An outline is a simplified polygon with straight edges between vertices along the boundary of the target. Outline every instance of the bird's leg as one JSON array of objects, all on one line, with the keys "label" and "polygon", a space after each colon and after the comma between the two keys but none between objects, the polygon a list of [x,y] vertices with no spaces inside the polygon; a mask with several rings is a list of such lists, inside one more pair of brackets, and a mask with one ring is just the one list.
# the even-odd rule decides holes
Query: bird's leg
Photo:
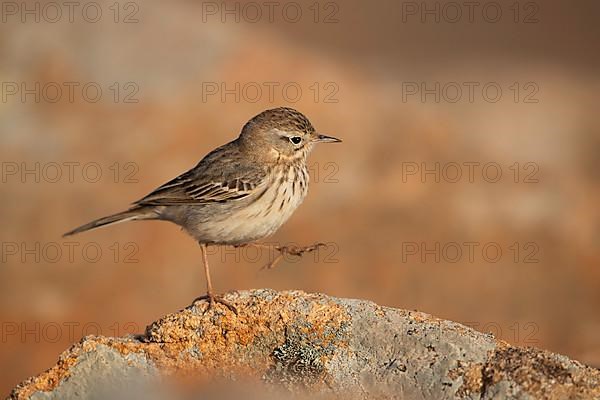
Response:
[{"label": "bird's leg", "polygon": [[203,260],[203,264],[205,273],[207,288],[207,296],[211,299],[211,303],[214,297],[211,279],[207,253],[207,246],[204,244],[200,244],[201,251]]},{"label": "bird's leg", "polygon": [[303,247],[292,245],[284,246],[263,244],[261,243],[254,243],[242,244],[235,247],[252,246],[260,248],[264,248],[277,251],[279,254],[271,260],[268,264],[264,265],[261,269],[272,269],[282,260],[285,255],[289,255],[301,257],[306,253],[309,253],[317,250],[321,247],[326,247],[328,246],[324,243],[319,242],[308,246],[301,246]]},{"label": "bird's leg", "polygon": [[199,300],[208,300],[209,304],[205,312],[215,307],[216,303],[221,303],[227,307],[237,315],[237,311],[236,307],[227,301],[221,296],[215,295],[213,291],[208,261],[207,250],[207,244],[200,243],[206,280],[207,288],[207,294],[203,296],[199,297],[194,300],[194,303]]}]

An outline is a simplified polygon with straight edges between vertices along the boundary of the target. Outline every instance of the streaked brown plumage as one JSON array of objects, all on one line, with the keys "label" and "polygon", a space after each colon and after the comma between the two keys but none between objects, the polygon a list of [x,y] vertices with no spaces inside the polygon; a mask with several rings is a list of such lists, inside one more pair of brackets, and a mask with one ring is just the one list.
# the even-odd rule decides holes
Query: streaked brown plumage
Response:
[{"label": "streaked brown plumage", "polygon": [[206,156],[193,168],[159,187],[151,193],[136,202],[126,211],[96,220],[68,232],[65,236],[107,225],[125,221],[154,219],[170,221],[180,226],[200,243],[203,254],[207,279],[207,295],[212,305],[216,299],[212,290],[205,248],[208,244],[239,245],[250,243],[273,234],[292,214],[307,194],[309,178],[306,163],[307,157],[316,142],[339,142],[339,139],[318,134],[308,119],[302,113],[290,108],[282,107],[261,112],[245,124],[238,138],[214,150]]}]

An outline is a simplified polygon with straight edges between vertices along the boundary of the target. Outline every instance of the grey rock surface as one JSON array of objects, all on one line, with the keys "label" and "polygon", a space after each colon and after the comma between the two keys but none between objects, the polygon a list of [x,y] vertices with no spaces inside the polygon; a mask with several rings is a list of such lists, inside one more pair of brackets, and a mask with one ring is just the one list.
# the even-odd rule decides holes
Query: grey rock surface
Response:
[{"label": "grey rock surface", "polygon": [[240,393],[249,398],[251,392],[260,398],[302,397],[383,399],[600,399],[600,372],[563,356],[532,348],[518,348],[454,322],[442,320],[423,313],[382,307],[367,301],[335,298],[295,291],[254,290],[230,293],[225,297],[239,309],[237,315],[223,307],[206,311],[206,302],[200,302],[151,324],[143,336],[122,338],[88,336],[61,355],[57,365],[47,371],[20,384],[10,395],[10,399],[136,399],[239,398]]}]

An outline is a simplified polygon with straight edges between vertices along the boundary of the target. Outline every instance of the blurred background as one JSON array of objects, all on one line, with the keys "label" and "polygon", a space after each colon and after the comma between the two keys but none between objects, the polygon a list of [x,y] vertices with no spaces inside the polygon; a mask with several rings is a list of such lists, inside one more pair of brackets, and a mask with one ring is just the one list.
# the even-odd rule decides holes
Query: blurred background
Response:
[{"label": "blurred background", "polygon": [[254,288],[295,289],[370,300],[387,306],[418,310],[463,323],[517,345],[532,345],[561,353],[593,366],[600,367],[600,121],[598,117],[600,54],[599,2],[595,1],[482,2],[473,7],[462,2],[350,1],[306,2],[74,2],[3,2],[0,29],[0,158],[1,162],[0,207],[0,393],[8,393],[18,382],[53,365],[62,351],[86,334],[122,335],[143,332],[147,323],[184,307],[206,290],[198,245],[174,225],[161,222],[128,223],[64,239],[60,235],[78,225],[120,210],[193,165],[210,150],[236,137],[245,121],[265,109],[286,105],[304,112],[320,132],[343,138],[344,144],[319,146],[310,157],[312,185],[305,203],[269,242],[278,244],[328,242],[328,248],[299,260],[288,259],[272,270],[260,271],[271,255],[250,250],[211,249],[212,280],[219,292]]}]

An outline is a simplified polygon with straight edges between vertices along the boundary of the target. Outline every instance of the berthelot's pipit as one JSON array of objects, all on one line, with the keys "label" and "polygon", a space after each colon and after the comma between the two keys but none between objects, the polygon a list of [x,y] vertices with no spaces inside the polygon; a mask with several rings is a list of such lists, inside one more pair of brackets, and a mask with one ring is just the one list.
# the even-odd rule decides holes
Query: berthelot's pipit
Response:
[{"label": "berthelot's pipit", "polygon": [[179,225],[200,244],[207,284],[207,294],[201,298],[209,299],[209,308],[218,302],[231,306],[213,292],[206,250],[207,245],[245,245],[273,234],[292,214],[307,195],[309,176],[306,163],[308,154],[316,143],[342,141],[336,138],[318,134],[308,119],[302,113],[290,108],[282,107],[264,111],[253,118],[244,125],[238,138],[210,152],[193,168],[161,186],[132,205],[128,210],[93,221],[66,233],[66,236],[107,225],[130,220],[166,220]]}]

